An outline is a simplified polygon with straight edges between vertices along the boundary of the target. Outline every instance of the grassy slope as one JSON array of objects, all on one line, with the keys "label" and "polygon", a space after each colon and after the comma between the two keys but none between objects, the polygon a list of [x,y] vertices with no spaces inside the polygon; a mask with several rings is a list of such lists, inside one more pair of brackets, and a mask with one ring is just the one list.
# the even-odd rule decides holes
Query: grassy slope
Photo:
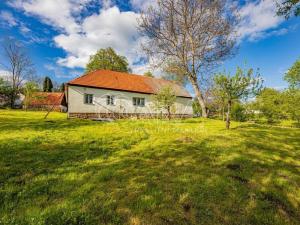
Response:
[{"label": "grassy slope", "polygon": [[300,224],[300,129],[286,128],[275,128],[245,124],[234,124],[232,130],[226,132],[222,121],[192,119],[183,121],[123,121],[108,123],[74,120],[67,121],[64,114],[52,113],[47,121],[42,120],[44,113],[36,112],[6,111],[1,110],[0,118],[0,224],[160,224],[271,224]]}]

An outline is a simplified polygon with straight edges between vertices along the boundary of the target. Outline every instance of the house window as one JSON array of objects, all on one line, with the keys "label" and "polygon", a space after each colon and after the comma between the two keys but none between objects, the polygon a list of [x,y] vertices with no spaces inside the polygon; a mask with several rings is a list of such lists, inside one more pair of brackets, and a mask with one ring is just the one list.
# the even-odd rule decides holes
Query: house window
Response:
[{"label": "house window", "polygon": [[93,104],[93,94],[84,94],[84,103],[87,104]]},{"label": "house window", "polygon": [[141,106],[141,107],[145,106],[145,98],[141,98],[135,97],[133,99],[133,105],[136,106]]},{"label": "house window", "polygon": [[115,97],[110,95],[107,96],[107,102],[106,100],[107,104],[108,105],[115,105]]}]

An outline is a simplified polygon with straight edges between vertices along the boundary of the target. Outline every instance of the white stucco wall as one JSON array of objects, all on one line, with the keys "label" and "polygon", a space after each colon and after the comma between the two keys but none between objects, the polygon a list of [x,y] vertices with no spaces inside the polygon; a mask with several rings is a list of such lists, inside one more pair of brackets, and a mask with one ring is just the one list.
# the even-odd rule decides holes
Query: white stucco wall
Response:
[{"label": "white stucco wall", "polygon": [[[110,110],[116,113],[159,113],[153,108],[152,96],[148,94],[142,94],[138,93],[117,91],[76,86],[68,86],[68,113],[109,113]],[[173,113],[178,114],[193,114],[192,105],[192,99],[190,98],[177,97],[176,102],[174,105]],[[133,97],[145,98],[145,107],[137,106],[133,106]],[[93,94],[93,104],[84,104],[84,94]],[[106,95],[111,95],[115,96],[115,105],[111,106],[106,104]]]}]

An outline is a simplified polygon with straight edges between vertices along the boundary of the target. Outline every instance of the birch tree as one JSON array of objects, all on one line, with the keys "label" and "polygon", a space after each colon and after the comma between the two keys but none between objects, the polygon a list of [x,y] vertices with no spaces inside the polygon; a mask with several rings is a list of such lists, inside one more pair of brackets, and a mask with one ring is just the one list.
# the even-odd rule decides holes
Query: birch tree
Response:
[{"label": "birch tree", "polygon": [[203,95],[203,90],[199,84],[205,79],[204,71],[224,60],[232,54],[235,44],[235,27],[237,20],[237,15],[236,10],[232,7],[228,7],[227,0],[157,0],[157,7],[151,7],[143,13],[139,22],[139,29],[142,34],[148,38],[142,46],[147,55],[155,61],[155,64],[167,68],[170,63],[175,74],[181,74],[187,77],[194,90],[202,110],[202,116],[207,117],[206,105]]}]

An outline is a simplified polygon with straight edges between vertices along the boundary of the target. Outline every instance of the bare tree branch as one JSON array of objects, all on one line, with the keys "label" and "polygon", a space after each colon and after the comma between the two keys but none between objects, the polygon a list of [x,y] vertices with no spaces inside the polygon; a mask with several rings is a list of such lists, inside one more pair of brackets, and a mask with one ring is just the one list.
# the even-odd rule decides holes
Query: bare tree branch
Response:
[{"label": "bare tree branch", "polygon": [[22,86],[26,78],[35,73],[35,71],[32,63],[30,59],[26,53],[25,50],[21,44],[14,40],[11,39],[4,42],[3,47],[4,56],[5,56],[6,63],[1,63],[4,67],[9,72],[8,81],[11,87],[10,102],[11,107],[14,107],[14,102],[20,92]]},{"label": "bare tree branch", "polygon": [[201,74],[207,69],[212,67],[232,55],[235,44],[235,26],[237,22],[237,14],[235,9],[228,7],[226,0],[158,0],[156,8],[151,7],[144,13],[139,21],[139,28],[141,33],[148,37],[148,41],[142,45],[144,51],[160,65],[170,64],[174,66],[173,70],[180,70],[176,73],[181,73],[188,78],[194,89],[202,109],[202,116],[207,117],[205,104],[199,84],[204,78]]}]

